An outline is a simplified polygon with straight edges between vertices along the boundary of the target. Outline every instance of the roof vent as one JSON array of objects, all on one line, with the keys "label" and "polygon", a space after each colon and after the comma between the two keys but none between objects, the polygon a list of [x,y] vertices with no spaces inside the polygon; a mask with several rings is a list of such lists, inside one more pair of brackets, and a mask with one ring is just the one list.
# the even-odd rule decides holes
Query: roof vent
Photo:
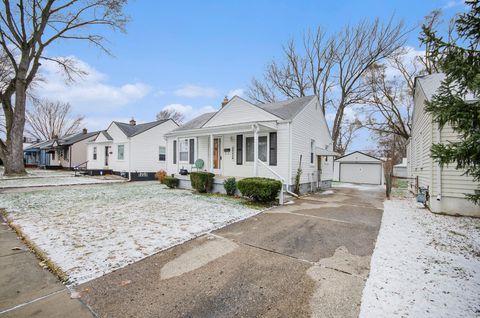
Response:
[{"label": "roof vent", "polygon": [[83,134],[87,134],[88,131],[87,128],[83,128],[82,132]]},{"label": "roof vent", "polygon": [[227,96],[225,96],[221,104],[222,108],[227,104],[228,104],[229,100]]},{"label": "roof vent", "polygon": [[135,126],[136,124],[136,122],[133,117],[132,118],[129,123],[130,125]]}]

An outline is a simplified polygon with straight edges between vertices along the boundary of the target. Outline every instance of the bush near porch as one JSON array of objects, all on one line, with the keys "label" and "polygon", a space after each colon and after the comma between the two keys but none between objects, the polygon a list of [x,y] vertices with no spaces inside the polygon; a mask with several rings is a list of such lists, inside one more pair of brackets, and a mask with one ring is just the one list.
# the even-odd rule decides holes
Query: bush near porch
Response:
[{"label": "bush near porch", "polygon": [[216,176],[212,173],[206,172],[191,172],[190,175],[191,184],[192,188],[201,193],[204,193],[209,192],[212,190],[214,181],[214,176]]},{"label": "bush near porch", "polygon": [[266,203],[275,201],[276,198],[283,184],[280,181],[268,178],[253,177],[251,178],[246,178],[238,181],[237,184],[239,190],[243,196],[250,198],[258,202],[262,202]]}]

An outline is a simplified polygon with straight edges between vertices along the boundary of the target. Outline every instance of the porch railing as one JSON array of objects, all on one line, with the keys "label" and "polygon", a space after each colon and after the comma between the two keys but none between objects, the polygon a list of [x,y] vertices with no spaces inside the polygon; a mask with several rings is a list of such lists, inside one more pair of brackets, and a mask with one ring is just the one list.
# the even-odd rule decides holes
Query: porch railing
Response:
[{"label": "porch railing", "polygon": [[[79,164],[78,165],[73,167],[73,169],[75,173],[74,176],[76,177],[77,175],[78,177],[77,172],[80,173],[80,171],[86,171],[88,160],[84,162]],[[81,167],[84,166],[83,168]]]},{"label": "porch railing", "polygon": [[258,159],[257,160],[258,164],[259,163],[274,175],[277,177],[282,184],[280,191],[279,202],[280,206],[284,204],[284,192],[286,192],[292,196],[298,198],[298,195],[294,193],[289,191],[285,180],[284,178],[272,169],[266,164],[262,161]]}]

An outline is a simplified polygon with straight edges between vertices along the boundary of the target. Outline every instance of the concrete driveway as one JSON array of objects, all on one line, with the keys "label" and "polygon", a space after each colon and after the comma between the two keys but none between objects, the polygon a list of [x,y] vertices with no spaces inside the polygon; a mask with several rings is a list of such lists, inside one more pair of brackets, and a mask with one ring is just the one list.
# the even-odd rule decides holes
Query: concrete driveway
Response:
[{"label": "concrete driveway", "polygon": [[155,255],[77,287],[82,293],[82,300],[100,317],[358,317],[362,292],[369,269],[370,258],[373,251],[381,220],[383,195],[380,188],[368,189],[336,188],[323,194],[316,194],[297,200],[295,204],[279,207],[198,238]]}]

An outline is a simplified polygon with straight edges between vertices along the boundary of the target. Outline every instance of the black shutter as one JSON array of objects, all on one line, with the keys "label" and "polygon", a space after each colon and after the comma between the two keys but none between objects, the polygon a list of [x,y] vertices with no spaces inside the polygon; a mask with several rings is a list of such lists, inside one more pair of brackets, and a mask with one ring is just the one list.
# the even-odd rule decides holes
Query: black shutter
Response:
[{"label": "black shutter", "polygon": [[236,160],[237,165],[242,165],[243,163],[243,135],[237,135],[236,138],[236,145],[237,149]]},{"label": "black shutter", "polygon": [[194,156],[195,158],[194,153],[194,139],[190,139],[189,142],[189,162],[190,164],[194,164],[195,161]]},{"label": "black shutter", "polygon": [[271,132],[269,135],[270,140],[269,153],[269,164],[272,166],[276,166],[277,164],[277,133],[275,132]]},{"label": "black shutter", "polygon": [[173,143],[173,163],[176,164],[177,162],[177,140],[174,140]]}]

